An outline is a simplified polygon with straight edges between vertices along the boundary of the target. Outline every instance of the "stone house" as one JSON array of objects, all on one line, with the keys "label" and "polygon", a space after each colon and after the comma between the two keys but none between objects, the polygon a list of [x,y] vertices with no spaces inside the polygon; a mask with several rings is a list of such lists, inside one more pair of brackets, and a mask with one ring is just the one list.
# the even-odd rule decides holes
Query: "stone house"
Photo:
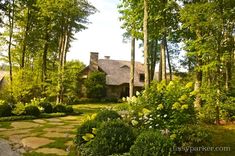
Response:
[{"label": "stone house", "polygon": [[[90,63],[83,71],[83,78],[86,79],[89,75],[89,73],[93,71],[97,71],[104,72],[106,76],[106,96],[111,98],[113,97],[118,98],[125,97],[129,95],[129,91],[130,71],[130,61],[114,60],[113,60],[109,58],[111,57],[107,56],[103,59],[99,59],[99,54],[96,52],[91,52],[90,55]],[[143,64],[139,62],[135,62],[134,83],[134,92],[143,90],[144,85],[144,68]]]}]

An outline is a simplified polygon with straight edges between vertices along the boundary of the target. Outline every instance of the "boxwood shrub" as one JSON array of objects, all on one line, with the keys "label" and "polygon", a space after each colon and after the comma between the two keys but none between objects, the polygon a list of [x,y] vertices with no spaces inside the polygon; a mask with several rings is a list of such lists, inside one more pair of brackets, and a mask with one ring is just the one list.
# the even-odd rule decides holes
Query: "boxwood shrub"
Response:
[{"label": "boxwood shrub", "polygon": [[113,154],[121,154],[129,151],[130,148],[133,143],[134,143],[135,137],[134,133],[131,127],[120,120],[112,120],[114,121],[110,121],[102,123],[100,127],[98,128],[97,133],[94,139],[91,143],[92,153],[93,153],[97,156],[105,156]]},{"label": "boxwood shrub", "polygon": [[33,105],[29,105],[25,107],[25,113],[26,115],[39,116],[40,115],[40,111],[38,107]]},{"label": "boxwood shrub", "polygon": [[10,106],[11,105],[3,101],[0,101],[0,117],[4,117],[11,116],[12,115],[11,110],[12,112],[12,107]]},{"label": "boxwood shrub", "polygon": [[162,135],[160,131],[156,130],[151,130],[153,131],[145,131],[140,134],[137,138],[134,144],[130,149],[130,155],[133,156],[167,156],[171,155],[171,153],[173,146],[173,141],[166,136]]},{"label": "boxwood shrub", "polygon": [[100,122],[112,120],[117,119],[121,119],[121,117],[116,111],[112,110],[103,110],[101,111],[96,115],[95,120]]}]

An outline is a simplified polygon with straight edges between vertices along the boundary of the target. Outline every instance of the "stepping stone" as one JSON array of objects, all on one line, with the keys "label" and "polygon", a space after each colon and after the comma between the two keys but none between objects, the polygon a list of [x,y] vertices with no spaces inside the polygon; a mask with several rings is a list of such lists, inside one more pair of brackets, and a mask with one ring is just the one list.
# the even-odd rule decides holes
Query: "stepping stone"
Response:
[{"label": "stepping stone", "polygon": [[45,120],[48,120],[46,121],[53,122],[61,122],[61,120],[57,118],[50,118]]},{"label": "stepping stone", "polygon": [[58,128],[67,129],[74,129],[76,128],[72,125],[67,125],[65,126],[61,126]]},{"label": "stepping stone", "polygon": [[28,147],[34,149],[36,149],[37,148],[48,144],[54,142],[54,140],[46,139],[48,138],[34,137],[27,137],[29,138],[25,138],[21,140],[21,144],[22,143],[24,147]]},{"label": "stepping stone", "polygon": [[65,116],[67,117],[62,117],[59,119],[63,120],[67,120],[65,121],[69,120],[70,121],[79,120],[77,116]]},{"label": "stepping stone", "polygon": [[64,123],[56,122],[51,122],[48,124],[53,125],[60,125],[58,126],[64,125]]},{"label": "stepping stone", "polygon": [[0,135],[7,136],[8,137],[12,135],[21,134],[30,134],[30,131],[32,131],[32,129],[21,129],[23,130],[19,129],[9,129],[8,131],[4,131],[0,132]]},{"label": "stepping stone", "polygon": [[9,136],[9,141],[10,141],[17,144],[21,143],[22,138],[29,137],[29,135],[27,134],[23,134],[21,135],[13,135]]},{"label": "stepping stone", "polygon": [[62,156],[65,156],[69,154],[65,151],[61,149],[53,148],[41,148],[35,151],[36,152],[46,154],[54,154]]},{"label": "stepping stone", "polygon": [[12,122],[11,125],[13,127],[16,129],[21,129],[34,128],[42,126],[41,125],[36,123],[28,122]]},{"label": "stepping stone", "polygon": [[0,128],[0,132],[3,131],[9,130],[10,129],[4,128]]},{"label": "stepping stone", "polygon": [[73,131],[71,129],[67,129],[59,127],[54,127],[56,128],[47,128],[43,129],[43,131],[50,132],[68,132]]},{"label": "stepping stone", "polygon": [[43,137],[54,138],[71,138],[75,137],[75,135],[67,133],[63,133],[53,132],[54,133],[49,132],[47,133],[42,135]]},{"label": "stepping stone", "polygon": [[47,121],[40,119],[36,119],[32,121],[38,123],[40,124],[44,124],[48,122]]}]

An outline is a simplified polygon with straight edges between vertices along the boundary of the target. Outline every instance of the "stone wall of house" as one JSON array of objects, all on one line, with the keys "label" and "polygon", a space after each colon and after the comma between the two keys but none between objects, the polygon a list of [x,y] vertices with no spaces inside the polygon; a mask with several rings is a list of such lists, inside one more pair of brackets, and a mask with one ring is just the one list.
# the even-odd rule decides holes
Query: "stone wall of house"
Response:
[{"label": "stone wall of house", "polygon": [[[129,84],[122,84],[124,85],[116,86],[107,86],[106,92],[106,96],[109,98],[120,98],[129,96]],[[137,91],[139,92],[143,90],[143,87],[134,87],[134,93],[138,92]]]},{"label": "stone wall of house", "polygon": [[122,87],[123,86],[107,86],[106,91],[106,96],[109,98],[120,98],[121,97]]}]

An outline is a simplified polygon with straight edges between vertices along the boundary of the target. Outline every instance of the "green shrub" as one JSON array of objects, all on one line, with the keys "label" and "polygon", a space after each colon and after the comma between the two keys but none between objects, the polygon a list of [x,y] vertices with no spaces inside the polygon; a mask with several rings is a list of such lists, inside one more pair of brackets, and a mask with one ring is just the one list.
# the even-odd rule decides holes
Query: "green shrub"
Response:
[{"label": "green shrub", "polygon": [[19,102],[15,105],[15,106],[12,111],[13,114],[18,115],[23,115],[25,112],[25,105],[23,103]]},{"label": "green shrub", "polygon": [[9,104],[4,101],[0,101],[0,117],[5,117],[10,116],[12,115],[11,111],[12,113],[12,108],[10,104]]},{"label": "green shrub", "polygon": [[105,122],[98,128],[97,133],[94,139],[91,143],[91,145],[93,153],[95,153],[96,156],[106,156],[112,154],[119,154],[123,153],[128,152],[131,146],[134,142],[135,138],[132,128],[120,120],[113,120],[115,121],[111,121]]},{"label": "green shrub", "polygon": [[221,114],[221,118],[227,121],[231,121],[235,120],[235,97],[227,97],[226,102],[225,100],[221,106],[221,110],[220,108]]},{"label": "green shrub", "polygon": [[185,126],[180,126],[174,130],[173,129],[172,136],[171,134],[173,140],[177,147],[198,147],[207,146],[211,144],[211,141],[212,137],[210,132],[205,128],[201,126],[197,125],[183,125]]},{"label": "green shrub", "polygon": [[92,72],[85,81],[86,93],[88,98],[101,98],[105,97],[106,91],[106,80],[105,73],[103,73],[98,71],[96,72]]},{"label": "green shrub", "polygon": [[94,120],[87,120],[87,121],[82,124],[82,125],[78,127],[77,132],[77,134],[75,140],[76,145],[78,146],[82,144],[84,144],[90,141],[90,140],[85,138],[86,134],[88,135],[90,134],[94,136],[96,135],[93,133],[97,133],[95,132],[97,127],[98,127],[100,123]]},{"label": "green shrub", "polygon": [[107,121],[115,119],[120,119],[121,117],[116,111],[112,110],[103,110],[101,111],[96,115],[95,120],[100,122]]},{"label": "green shrub", "polygon": [[216,110],[214,105],[208,104],[206,104],[202,106],[199,112],[198,117],[201,122],[208,124],[214,124],[216,119]]},{"label": "green shrub", "polygon": [[66,113],[70,114],[74,112],[74,110],[72,106],[66,106]]},{"label": "green shrub", "polygon": [[39,116],[40,115],[40,111],[38,107],[33,105],[27,105],[29,106],[26,105],[25,109],[25,113],[26,115]]},{"label": "green shrub", "polygon": [[51,104],[48,102],[43,102],[38,105],[43,108],[43,112],[48,113],[52,113],[53,112],[53,108],[52,104]]},{"label": "green shrub", "polygon": [[66,105],[62,104],[58,104],[54,106],[53,112],[62,112],[60,113],[66,112]]},{"label": "green shrub", "polygon": [[141,133],[137,138],[133,146],[131,146],[130,151],[130,155],[133,156],[167,156],[171,155],[173,146],[173,142],[169,137],[165,136],[159,131],[154,130],[156,131],[151,130],[153,131],[146,131]]},{"label": "green shrub", "polygon": [[193,105],[194,100],[193,83],[184,84],[179,81],[175,80],[167,84],[163,80],[161,83],[153,82],[150,87],[137,97],[129,98],[127,100],[131,106],[131,109],[133,109],[133,113],[130,114],[132,121],[136,127],[143,128],[150,128],[163,129],[176,126],[177,125],[192,123],[196,123],[196,113],[194,109],[194,103]]}]

